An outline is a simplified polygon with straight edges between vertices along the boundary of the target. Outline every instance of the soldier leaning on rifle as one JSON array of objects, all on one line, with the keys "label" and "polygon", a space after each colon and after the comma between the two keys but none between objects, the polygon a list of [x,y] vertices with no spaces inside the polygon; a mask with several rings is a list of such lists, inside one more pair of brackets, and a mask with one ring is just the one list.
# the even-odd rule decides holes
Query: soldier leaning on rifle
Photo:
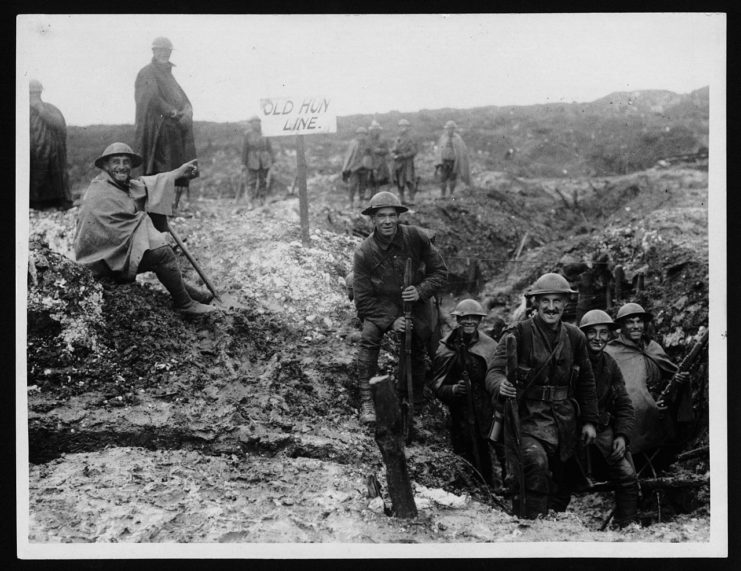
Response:
[{"label": "soldier leaning on rifle", "polygon": [[78,216],[74,244],[76,261],[89,267],[96,277],[109,277],[119,282],[133,282],[139,272],[153,271],[171,295],[176,310],[187,315],[196,315],[216,311],[215,307],[208,305],[213,296],[184,282],[173,250],[167,243],[164,234],[157,230],[146,211],[153,208],[161,212],[171,210],[176,181],[191,178],[196,175],[195,161],[188,162],[173,171],[134,179],[130,177],[131,169],[141,164],[142,160],[127,144],[116,142],[107,147],[94,164],[102,171],[92,182],[83,196]]},{"label": "soldier leaning on rifle", "polygon": [[[564,510],[570,499],[564,481],[564,463],[575,454],[579,437],[577,421],[582,420],[581,438],[586,445],[595,439],[598,416],[595,384],[584,335],[576,326],[562,322],[561,317],[569,295],[575,293],[562,275],[548,273],[536,280],[528,295],[534,297],[537,314],[530,319],[516,323],[500,339],[495,355],[492,375],[487,378],[487,387],[495,407],[506,398],[517,398],[521,447],[516,449],[505,425],[505,449],[509,467],[507,476],[519,481],[520,470],[524,470],[524,491],[517,486],[513,506],[520,517],[533,518],[547,513],[549,508]],[[517,387],[506,379],[507,336],[514,336],[517,349]],[[520,506],[520,495],[525,494],[524,508]],[[522,467],[517,461],[522,458]]]},{"label": "soldier leaning on rifle", "polygon": [[[422,228],[399,224],[399,214],[408,211],[391,192],[382,191],[372,197],[369,206],[361,212],[371,217],[375,230],[355,249],[353,265],[353,293],[358,316],[363,323],[358,356],[358,378],[361,401],[361,422],[368,424],[375,422],[369,379],[375,376],[382,335],[389,330],[405,332],[403,302],[412,302],[412,362],[414,407],[422,404],[425,373],[425,359],[426,345],[432,332],[431,297],[442,290],[447,280],[447,268],[439,252]],[[403,279],[407,257],[412,257],[413,285],[403,289]],[[402,384],[400,391],[402,397],[406,396],[406,386]]]},{"label": "soldier leaning on rifle", "polygon": [[[606,346],[616,325],[606,312],[599,310],[591,310],[582,317],[579,328],[586,334],[590,360],[596,384],[599,414],[595,444],[586,448],[586,452],[598,461],[593,466],[596,472],[600,470],[599,459],[603,459],[609,479],[618,485],[615,494],[616,508],[614,519],[616,525],[623,527],[634,521],[637,511],[638,489],[636,472],[628,446],[634,423],[634,409],[625,387],[625,382],[619,368],[613,358],[604,352]],[[599,454],[592,454],[593,447],[598,450]]]},{"label": "soldier leaning on rifle", "polygon": [[[450,434],[453,451],[477,467],[488,484],[495,485],[489,448],[488,432],[493,412],[485,382],[486,378],[490,373],[497,341],[477,329],[486,313],[478,302],[472,299],[467,299],[458,303],[451,315],[456,315],[457,327],[441,340],[433,362],[433,374],[432,389],[438,399],[447,405],[450,411]],[[468,391],[469,385],[471,390],[471,403],[473,411],[468,410]],[[475,421],[472,431],[469,425],[469,412]],[[468,377],[468,383],[464,378],[464,371]],[[461,362],[462,352],[466,362]],[[475,441],[476,453],[473,447]]]}]

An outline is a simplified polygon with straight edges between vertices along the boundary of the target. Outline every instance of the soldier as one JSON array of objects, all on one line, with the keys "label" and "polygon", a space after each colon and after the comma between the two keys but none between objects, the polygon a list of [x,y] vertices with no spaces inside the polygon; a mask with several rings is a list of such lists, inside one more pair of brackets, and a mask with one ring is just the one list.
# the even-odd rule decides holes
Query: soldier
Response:
[{"label": "soldier", "polygon": [[[547,273],[538,278],[527,295],[533,297],[537,312],[534,317],[515,323],[501,338],[496,351],[491,375],[487,377],[487,388],[495,408],[507,398],[517,399],[512,403],[519,415],[519,447],[515,446],[516,438],[506,418],[504,435],[509,477],[514,477],[513,483],[523,479],[525,490],[515,483],[514,509],[519,516],[532,519],[547,512],[549,507],[559,510],[565,509],[569,499],[564,480],[564,463],[575,454],[579,433],[577,422],[580,409],[582,422],[581,437],[585,444],[590,444],[596,436],[595,426],[598,419],[595,383],[590,364],[585,336],[576,326],[562,322],[561,317],[569,295],[575,293],[562,275]],[[516,343],[516,372],[516,386],[507,379],[507,337],[513,337]]]},{"label": "soldier", "polygon": [[416,180],[414,164],[414,158],[418,152],[417,144],[409,135],[411,123],[406,119],[402,119],[398,122],[399,130],[399,135],[395,140],[391,150],[391,154],[394,161],[392,174],[393,180],[397,186],[400,200],[402,204],[406,204],[404,197],[404,190],[409,189],[409,200],[408,204],[413,204],[416,191]]},{"label": "soldier", "polygon": [[261,119],[255,115],[248,120],[249,128],[244,135],[242,153],[242,172],[246,172],[246,182],[248,194],[252,206],[265,204],[268,188],[268,173],[274,162],[274,154],[270,140],[262,135],[261,128]]},{"label": "soldier", "polygon": [[153,271],[171,295],[176,310],[187,315],[196,315],[216,311],[215,307],[207,305],[213,296],[184,282],[173,250],[167,243],[164,235],[156,229],[146,211],[154,210],[166,216],[172,208],[175,181],[194,176],[195,161],[191,161],[170,172],[134,179],[130,177],[131,169],[141,165],[142,159],[128,145],[118,142],[109,145],[95,162],[95,166],[103,171],[92,181],[83,198],[78,217],[74,243],[76,261],[89,267],[96,277],[109,277],[119,282],[133,282],[139,272]]},{"label": "soldier", "polygon": [[[391,192],[382,191],[372,197],[369,206],[361,212],[372,219],[374,230],[354,252],[353,283],[354,299],[358,315],[362,322],[362,331],[358,356],[358,377],[361,401],[360,421],[365,424],[376,422],[368,380],[376,374],[378,357],[382,335],[391,329],[402,334],[405,330],[403,302],[412,302],[412,362],[414,405],[421,405],[423,401],[426,345],[431,333],[430,297],[441,291],[447,280],[447,268],[439,252],[422,229],[414,226],[399,224],[399,214],[408,211]],[[406,260],[412,258],[413,284],[405,289],[403,283]],[[401,396],[406,396],[406,386],[400,386]]]},{"label": "soldier", "polygon": [[[614,359],[621,371],[636,414],[636,423],[632,438],[632,447],[634,452],[643,451],[664,443],[672,437],[672,428],[665,421],[665,416],[659,408],[650,391],[673,377],[678,367],[673,363],[659,344],[648,336],[646,329],[653,316],[637,303],[626,303],[618,310],[616,321],[620,331],[618,336],[607,344],[605,351]],[[675,379],[679,384],[689,381],[689,374],[685,372],[676,375]]]},{"label": "soldier", "polygon": [[441,340],[434,359],[432,389],[439,400],[448,405],[450,412],[450,433],[453,451],[466,459],[476,467],[489,485],[494,485],[492,465],[488,437],[493,411],[486,389],[485,378],[490,374],[497,342],[478,329],[481,322],[486,313],[478,302],[472,299],[467,299],[458,303],[451,315],[456,315],[457,327]]},{"label": "soldier", "polygon": [[29,83],[30,125],[30,207],[36,209],[51,207],[58,207],[65,210],[72,206],[72,198],[69,190],[66,156],[66,122],[60,110],[52,104],[42,101],[41,96],[44,87],[38,80],[32,79]]},{"label": "soldier", "polygon": [[[590,310],[580,320],[580,329],[585,333],[591,365],[595,378],[598,403],[599,419],[597,427],[597,436],[593,446],[586,448],[586,454],[592,454],[592,449],[596,448],[600,453],[591,457],[604,460],[609,479],[618,485],[615,494],[616,507],[614,521],[620,528],[634,522],[637,510],[638,490],[636,473],[629,447],[630,439],[634,424],[634,412],[631,400],[627,392],[622,374],[614,359],[604,352],[606,346],[616,325],[606,312],[599,310]],[[600,467],[598,462],[594,468]]]},{"label": "soldier", "polygon": [[357,193],[360,200],[364,199],[373,165],[372,152],[367,140],[368,130],[364,127],[358,127],[356,130],[356,136],[351,143],[346,154],[342,169],[343,181],[348,182],[350,208],[354,207],[354,196]]},{"label": "soldier", "polygon": [[[173,63],[169,62],[173,47],[172,43],[168,38],[158,37],[153,42],[152,47],[153,57],[151,62],[140,70],[135,81],[136,123],[135,142],[143,157],[143,175],[149,175],[171,171],[179,165],[196,158],[196,153],[193,132],[193,112],[191,104],[187,96],[172,74]],[[176,189],[175,208],[177,208],[182,193],[189,190],[189,178],[181,178],[175,181]]]},{"label": "soldier", "polygon": [[457,126],[453,120],[445,122],[445,130],[438,142],[438,162],[435,169],[440,171],[441,197],[445,197],[446,189],[450,187],[450,195],[452,198],[458,179],[470,185],[470,172],[467,146],[456,131]]},{"label": "soldier", "polygon": [[390,179],[390,173],[387,161],[387,157],[389,153],[389,148],[388,143],[385,139],[381,138],[382,127],[377,121],[373,120],[369,127],[369,143],[372,153],[373,164],[370,179],[370,185],[374,194],[383,186],[389,183]]}]

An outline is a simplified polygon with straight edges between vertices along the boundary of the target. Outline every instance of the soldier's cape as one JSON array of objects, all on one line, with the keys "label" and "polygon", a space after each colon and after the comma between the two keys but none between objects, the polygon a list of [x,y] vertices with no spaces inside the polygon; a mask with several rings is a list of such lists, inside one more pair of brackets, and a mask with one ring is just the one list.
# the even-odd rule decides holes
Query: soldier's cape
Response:
[{"label": "soldier's cape", "polygon": [[172,206],[175,199],[174,178],[168,173],[131,179],[128,189],[120,187],[107,173],[102,172],[92,181],[83,198],[78,216],[74,244],[76,262],[92,267],[93,271],[107,269],[124,280],[133,280],[144,252],[167,244],[164,234],[156,230],[147,212],[168,215],[172,215]]},{"label": "soldier's cape", "polygon": [[[467,147],[462,139],[457,133],[453,133],[452,142],[455,156],[454,163],[454,172],[458,173],[458,178],[470,186],[470,170]],[[447,144],[448,133],[443,133],[438,142],[438,164],[442,164],[442,152],[443,146]]]},{"label": "soldier's cape", "polygon": [[627,391],[632,401],[635,413],[635,426],[630,439],[632,452],[636,453],[651,449],[673,438],[673,428],[669,420],[669,415],[661,414],[654,398],[647,387],[657,385],[662,376],[672,376],[678,368],[669,358],[661,346],[651,339],[643,348],[621,334],[609,343],[605,350],[617,363],[622,373]]},{"label": "soldier's cape", "polygon": [[[143,158],[142,173],[147,174],[166,172],[174,169],[196,157],[192,123],[192,109],[189,99],[170,71],[174,65],[170,63],[160,63],[153,60],[150,64],[141,69],[135,81],[136,125],[135,139],[136,149]],[[185,117],[181,120],[167,117],[171,111],[185,111]],[[183,184],[187,186],[187,180],[183,180]]]},{"label": "soldier's cape", "polygon": [[40,207],[60,205],[71,203],[72,199],[68,183],[66,147],[66,123],[60,110],[50,103],[42,102],[43,108],[41,112],[32,106],[30,110],[30,201],[32,207]]}]

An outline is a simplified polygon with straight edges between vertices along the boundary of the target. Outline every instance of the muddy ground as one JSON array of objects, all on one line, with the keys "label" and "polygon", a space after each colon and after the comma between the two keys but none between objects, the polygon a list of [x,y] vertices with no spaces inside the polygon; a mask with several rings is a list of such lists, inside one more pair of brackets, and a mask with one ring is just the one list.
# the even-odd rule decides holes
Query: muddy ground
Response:
[{"label": "muddy ground", "polygon": [[[428,395],[422,412],[423,438],[406,449],[420,517],[410,522],[386,516],[382,499],[389,507],[384,469],[372,432],[358,425],[355,377],[358,323],[344,287],[354,248],[370,228],[356,208],[351,211],[338,176],[317,174],[310,179],[311,247],[301,246],[297,198],[277,191],[266,206],[252,209],[227,197],[205,199],[195,194],[182,215],[171,222],[222,294],[240,305],[199,320],[184,320],[171,310],[169,297],[151,273],[126,286],[97,282],[69,260],[76,212],[32,212],[28,307],[29,540],[33,543],[102,542],[352,542],[385,543],[567,541],[706,542],[709,538],[709,485],[700,485],[688,510],[660,497],[661,523],[654,495],[643,499],[641,521],[623,530],[598,531],[612,506],[610,494],[579,494],[566,512],[522,522],[500,509],[504,498],[481,488],[469,468],[448,450],[445,408]],[[590,264],[596,253],[608,253],[611,265],[623,264],[628,279],[642,272],[646,287],[627,294],[656,311],[656,336],[678,360],[689,350],[708,312],[707,169],[695,164],[598,179],[523,179],[474,167],[475,187],[441,201],[433,184],[425,184],[407,220],[433,230],[452,271],[453,282],[442,303],[445,317],[457,300],[472,294],[484,300],[492,320],[508,321],[516,314],[522,292],[540,273],[562,268],[565,255]],[[707,369],[700,368],[695,389],[701,422],[687,448],[707,444]],[[709,475],[706,455],[668,467],[665,474],[700,479]],[[382,370],[393,372],[396,359],[390,338],[380,359]],[[368,477],[381,482],[383,499],[369,497]],[[181,255],[181,267],[190,281],[200,281]]]}]

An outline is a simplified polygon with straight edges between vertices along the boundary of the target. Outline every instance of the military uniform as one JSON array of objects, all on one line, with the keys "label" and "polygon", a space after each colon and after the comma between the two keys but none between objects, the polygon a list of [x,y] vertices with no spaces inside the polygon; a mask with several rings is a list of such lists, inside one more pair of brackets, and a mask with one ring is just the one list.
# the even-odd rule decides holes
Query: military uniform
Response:
[{"label": "military uniform", "polygon": [[[526,493],[525,518],[547,513],[548,508],[564,509],[569,497],[564,485],[564,462],[575,454],[578,441],[577,420],[597,425],[598,415],[595,382],[590,363],[584,334],[575,326],[561,321],[554,332],[537,315],[515,325],[504,334],[495,353],[492,375],[487,377],[487,389],[497,405],[500,385],[506,378],[506,337],[513,336],[517,343],[517,382],[521,445]],[[517,451],[512,448],[512,439],[505,422],[505,446],[509,465],[508,474],[519,474],[520,467],[517,463]]]},{"label": "military uniform", "polygon": [[[363,324],[358,357],[358,375],[361,388],[367,384],[368,380],[376,374],[378,355],[383,334],[390,329],[396,319],[403,315],[403,303],[401,295],[406,259],[412,257],[413,283],[421,298],[412,305],[412,360],[414,400],[420,405],[424,385],[426,344],[432,332],[432,318],[429,300],[445,286],[447,279],[447,268],[439,252],[422,229],[414,226],[399,225],[391,241],[383,240],[376,230],[363,241],[354,253],[353,274],[354,299],[358,315]],[[402,385],[400,393],[404,396],[407,388]]]},{"label": "military uniform", "polygon": [[456,396],[453,392],[453,386],[462,378],[464,370],[468,372],[470,381],[475,422],[475,434],[482,475],[489,484],[494,484],[488,434],[493,414],[493,410],[486,388],[486,378],[490,374],[497,342],[483,332],[476,332],[464,347],[465,357],[465,364],[461,363],[458,353],[458,345],[464,341],[459,326],[441,340],[433,362],[433,374],[432,389],[439,400],[448,405],[450,412],[450,433],[453,450],[473,464],[475,459],[467,416],[467,395]]},{"label": "military uniform", "polygon": [[618,366],[610,355],[602,351],[598,353],[590,352],[590,360],[595,378],[598,402],[599,420],[597,424],[597,437],[593,445],[599,452],[600,456],[605,462],[609,479],[617,484],[615,522],[620,525],[628,523],[634,519],[637,509],[638,486],[636,473],[630,453],[627,449],[623,457],[615,461],[610,460],[614,439],[621,435],[629,445],[634,425],[634,412],[632,403],[625,387],[625,382]]}]

